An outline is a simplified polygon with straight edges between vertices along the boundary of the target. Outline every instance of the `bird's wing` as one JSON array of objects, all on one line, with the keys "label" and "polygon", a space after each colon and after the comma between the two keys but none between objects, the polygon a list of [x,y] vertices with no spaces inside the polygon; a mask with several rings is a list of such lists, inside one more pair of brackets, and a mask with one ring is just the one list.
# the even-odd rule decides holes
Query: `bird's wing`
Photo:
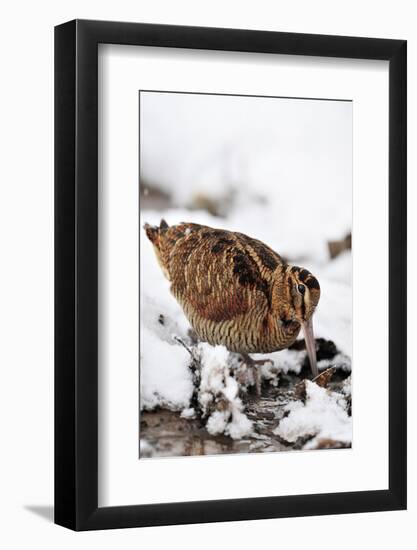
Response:
[{"label": "bird's wing", "polygon": [[171,290],[185,310],[191,310],[201,318],[217,322],[226,321],[245,314],[254,307],[259,311],[267,311],[270,304],[270,276],[274,268],[271,255],[268,267],[261,268],[254,252],[245,241],[244,236],[231,232],[188,224],[176,228],[176,236],[181,233],[182,237],[176,239],[170,251],[168,265],[172,284]]}]

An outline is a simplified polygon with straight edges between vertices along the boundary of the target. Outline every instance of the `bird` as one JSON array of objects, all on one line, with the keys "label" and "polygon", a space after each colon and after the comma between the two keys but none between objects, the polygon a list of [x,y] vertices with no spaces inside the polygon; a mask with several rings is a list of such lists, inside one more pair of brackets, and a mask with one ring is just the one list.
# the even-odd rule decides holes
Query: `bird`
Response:
[{"label": "bird", "polygon": [[[145,232],[152,244],[158,261],[163,273],[170,283],[170,289],[199,339],[213,345],[224,345],[229,351],[241,354],[247,361],[251,354],[267,354],[291,347],[303,328],[307,352],[313,377],[318,377],[315,342],[312,319],[320,298],[320,286],[318,280],[307,269],[289,264],[274,250],[259,240],[240,233],[187,222],[169,226],[163,218],[158,226],[144,225]],[[266,362],[253,360],[254,364]]]}]

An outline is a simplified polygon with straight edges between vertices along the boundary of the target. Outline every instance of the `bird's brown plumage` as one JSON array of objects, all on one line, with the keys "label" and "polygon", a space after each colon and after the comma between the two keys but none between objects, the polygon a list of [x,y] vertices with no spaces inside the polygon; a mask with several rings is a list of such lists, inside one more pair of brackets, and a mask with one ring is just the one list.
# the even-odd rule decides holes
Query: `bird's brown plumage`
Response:
[{"label": "bird's brown plumage", "polygon": [[[272,249],[260,241],[249,237],[241,233],[228,231],[186,222],[170,227],[163,219],[159,227],[145,226],[146,233],[154,247],[157,258],[165,275],[171,283],[171,290],[200,339],[214,345],[219,344],[225,345],[229,350],[242,353],[268,353],[285,348],[292,344],[298,335],[302,321],[310,318],[319,299],[320,291],[317,280],[305,269],[290,266]],[[305,286],[303,295],[296,289]]]}]

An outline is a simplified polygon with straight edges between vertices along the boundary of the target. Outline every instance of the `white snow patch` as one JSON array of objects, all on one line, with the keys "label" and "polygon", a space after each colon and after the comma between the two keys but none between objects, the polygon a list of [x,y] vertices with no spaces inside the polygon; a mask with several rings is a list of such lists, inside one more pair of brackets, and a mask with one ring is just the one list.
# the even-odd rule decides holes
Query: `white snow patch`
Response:
[{"label": "white snow patch", "polygon": [[321,337],[334,342],[339,350],[350,357],[352,354],[352,288],[350,284],[334,281],[323,276],[318,271],[317,275],[321,288],[321,295],[320,300],[313,318],[315,337],[317,338]]},{"label": "white snow patch", "polygon": [[190,356],[185,348],[177,344],[170,344],[161,339],[149,329],[143,327],[143,338],[146,344],[141,355],[140,386],[141,390],[140,399],[141,409],[150,410],[158,406],[165,407],[174,410],[180,410],[189,406],[193,391],[192,375],[188,366],[190,362]]},{"label": "white snow patch", "polygon": [[191,407],[192,408],[187,408],[182,411],[180,416],[182,417],[180,418],[191,419],[195,418],[196,414],[196,413],[195,409]]},{"label": "white snow patch", "polygon": [[348,415],[346,408],[346,401],[342,395],[322,388],[310,381],[306,380],[306,401],[304,405],[301,401],[291,403],[285,407],[289,414],[281,420],[274,433],[289,442],[295,442],[299,437],[308,436],[315,436],[303,448],[315,448],[320,439],[329,439],[343,443],[350,443],[352,439],[352,417]]},{"label": "white snow patch", "polygon": [[325,359],[318,361],[317,366],[319,370],[323,371],[330,367],[334,367],[334,368],[349,372],[351,371],[351,359],[344,354],[340,353],[336,355],[331,359]]},{"label": "white snow patch", "polygon": [[198,347],[201,364],[201,377],[198,398],[202,411],[203,417],[208,417],[206,426],[209,433],[213,435],[223,433],[234,439],[239,439],[252,433],[252,422],[244,415],[242,402],[238,395],[239,389],[237,381],[230,374],[229,358],[230,354],[224,346],[211,346],[202,342]]},{"label": "white snow patch", "polygon": [[267,354],[260,354],[255,357],[259,357],[272,360],[274,364],[274,369],[271,369],[271,366],[266,364],[261,367],[261,372],[266,379],[270,378],[271,371],[276,370],[275,369],[282,373],[286,374],[290,372],[297,374],[301,372],[303,363],[307,353],[303,351],[285,349],[280,351]]},{"label": "white snow patch", "polygon": [[219,411],[215,410],[210,416],[207,421],[206,427],[208,432],[213,435],[221,434],[225,432],[230,415],[229,411]]}]

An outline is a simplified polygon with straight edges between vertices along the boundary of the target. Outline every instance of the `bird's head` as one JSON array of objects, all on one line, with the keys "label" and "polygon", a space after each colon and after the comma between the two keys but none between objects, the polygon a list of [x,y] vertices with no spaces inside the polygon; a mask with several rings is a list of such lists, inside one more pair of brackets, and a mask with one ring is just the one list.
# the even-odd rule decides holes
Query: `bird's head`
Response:
[{"label": "bird's head", "polygon": [[318,375],[316,356],[316,350],[313,330],[312,317],[320,298],[320,286],[316,278],[306,269],[295,266],[288,266],[283,289],[287,306],[284,319],[291,322],[296,323],[302,327],[304,332],[306,347],[312,371],[314,377]]},{"label": "bird's head", "polygon": [[311,318],[320,299],[320,286],[317,279],[306,269],[295,266],[292,266],[287,269],[287,275],[286,279],[287,285],[287,293],[288,303],[292,304],[295,319],[301,324],[308,322]]}]

